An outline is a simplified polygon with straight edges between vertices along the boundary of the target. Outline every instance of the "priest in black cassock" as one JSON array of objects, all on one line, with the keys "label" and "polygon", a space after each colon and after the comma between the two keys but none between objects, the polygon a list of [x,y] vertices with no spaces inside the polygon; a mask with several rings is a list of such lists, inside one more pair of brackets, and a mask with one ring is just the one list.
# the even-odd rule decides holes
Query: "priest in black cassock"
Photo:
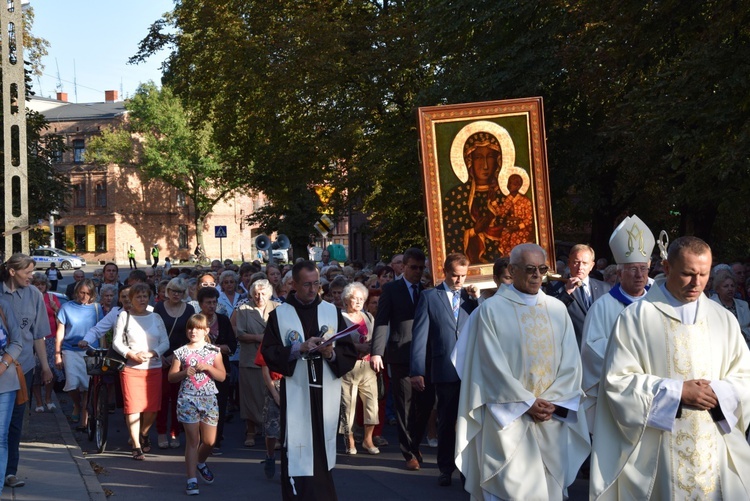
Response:
[{"label": "priest in black cassock", "polygon": [[331,470],[335,464],[341,389],[340,378],[354,367],[358,356],[349,335],[331,345],[319,346],[326,338],[347,327],[340,311],[333,305],[322,300],[318,294],[320,285],[318,267],[311,261],[303,261],[294,265],[292,271],[294,293],[289,295],[286,302],[275,309],[269,316],[261,351],[269,370],[285,375],[281,383],[281,440],[282,444],[281,465],[282,496],[283,500],[337,500]]}]

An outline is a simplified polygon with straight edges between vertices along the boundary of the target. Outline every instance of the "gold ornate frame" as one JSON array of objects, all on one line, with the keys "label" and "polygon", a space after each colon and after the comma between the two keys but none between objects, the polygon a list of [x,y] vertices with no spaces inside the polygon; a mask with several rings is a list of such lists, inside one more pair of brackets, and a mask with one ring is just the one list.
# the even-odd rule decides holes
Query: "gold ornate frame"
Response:
[{"label": "gold ornate frame", "polygon": [[[542,97],[419,108],[420,148],[424,183],[431,269],[436,284],[444,279],[442,268],[447,254],[454,251],[465,252],[468,235],[477,235],[464,221],[473,214],[464,198],[471,200],[482,189],[477,189],[467,167],[464,152],[467,139],[475,133],[494,135],[496,147],[501,151],[496,185],[492,196],[495,210],[502,204],[498,189],[511,206],[509,178],[516,173],[522,180],[522,186],[513,193],[513,197],[523,196],[530,201],[518,200],[527,215],[530,206],[533,213],[533,228],[518,223],[516,218],[512,231],[503,226],[503,218],[493,219],[498,224],[485,234],[484,241],[495,246],[494,253],[478,254],[478,259],[471,259],[467,280],[481,288],[494,287],[492,272],[494,258],[501,256],[507,257],[511,243],[530,235],[526,241],[537,243],[547,251],[549,264],[554,268],[555,260],[549,189],[549,181]],[[464,233],[464,240],[456,239],[457,227]],[[450,242],[451,250],[446,248],[446,231],[451,235]],[[462,194],[454,198],[460,202],[453,203],[453,194]],[[525,227],[525,233],[518,228]]]}]

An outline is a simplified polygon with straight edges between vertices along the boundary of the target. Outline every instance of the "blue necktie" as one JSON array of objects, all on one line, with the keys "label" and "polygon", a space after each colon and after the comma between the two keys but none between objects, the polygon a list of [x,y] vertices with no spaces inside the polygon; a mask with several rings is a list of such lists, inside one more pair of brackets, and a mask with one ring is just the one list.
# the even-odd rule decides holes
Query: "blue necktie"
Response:
[{"label": "blue necktie", "polygon": [[453,293],[452,302],[452,306],[454,318],[457,323],[459,315],[460,297],[460,290],[454,290]]},{"label": "blue necktie", "polygon": [[412,295],[415,306],[418,302],[419,298],[419,288],[417,284],[414,284],[412,285],[413,293]]}]

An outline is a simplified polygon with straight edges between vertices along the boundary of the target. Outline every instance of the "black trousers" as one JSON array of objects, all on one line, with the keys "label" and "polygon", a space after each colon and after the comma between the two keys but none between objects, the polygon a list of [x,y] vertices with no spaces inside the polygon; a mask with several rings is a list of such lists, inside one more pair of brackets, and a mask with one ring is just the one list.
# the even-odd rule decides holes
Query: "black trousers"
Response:
[{"label": "black trousers", "polygon": [[437,428],[438,440],[437,461],[438,467],[441,473],[452,473],[455,469],[455,447],[456,433],[455,429],[457,418],[460,390],[460,382],[449,382],[447,383],[435,383],[435,387],[437,398]]},{"label": "black trousers", "polygon": [[435,402],[435,389],[429,380],[425,377],[425,390],[420,392],[412,389],[409,373],[409,364],[389,364],[395,409],[397,420],[399,444],[401,452],[407,461],[413,457],[421,459],[419,447],[424,437],[431,412]]}]

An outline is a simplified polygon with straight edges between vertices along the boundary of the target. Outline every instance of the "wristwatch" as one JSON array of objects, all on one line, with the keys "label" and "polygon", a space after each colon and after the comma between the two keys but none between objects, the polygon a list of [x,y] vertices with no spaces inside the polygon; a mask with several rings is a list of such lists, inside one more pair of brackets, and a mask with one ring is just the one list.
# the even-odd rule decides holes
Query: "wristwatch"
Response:
[{"label": "wristwatch", "polygon": [[0,360],[0,362],[2,362],[6,367],[7,368],[11,367],[10,366],[9,362],[5,361],[7,360],[1,359],[3,360]]}]

